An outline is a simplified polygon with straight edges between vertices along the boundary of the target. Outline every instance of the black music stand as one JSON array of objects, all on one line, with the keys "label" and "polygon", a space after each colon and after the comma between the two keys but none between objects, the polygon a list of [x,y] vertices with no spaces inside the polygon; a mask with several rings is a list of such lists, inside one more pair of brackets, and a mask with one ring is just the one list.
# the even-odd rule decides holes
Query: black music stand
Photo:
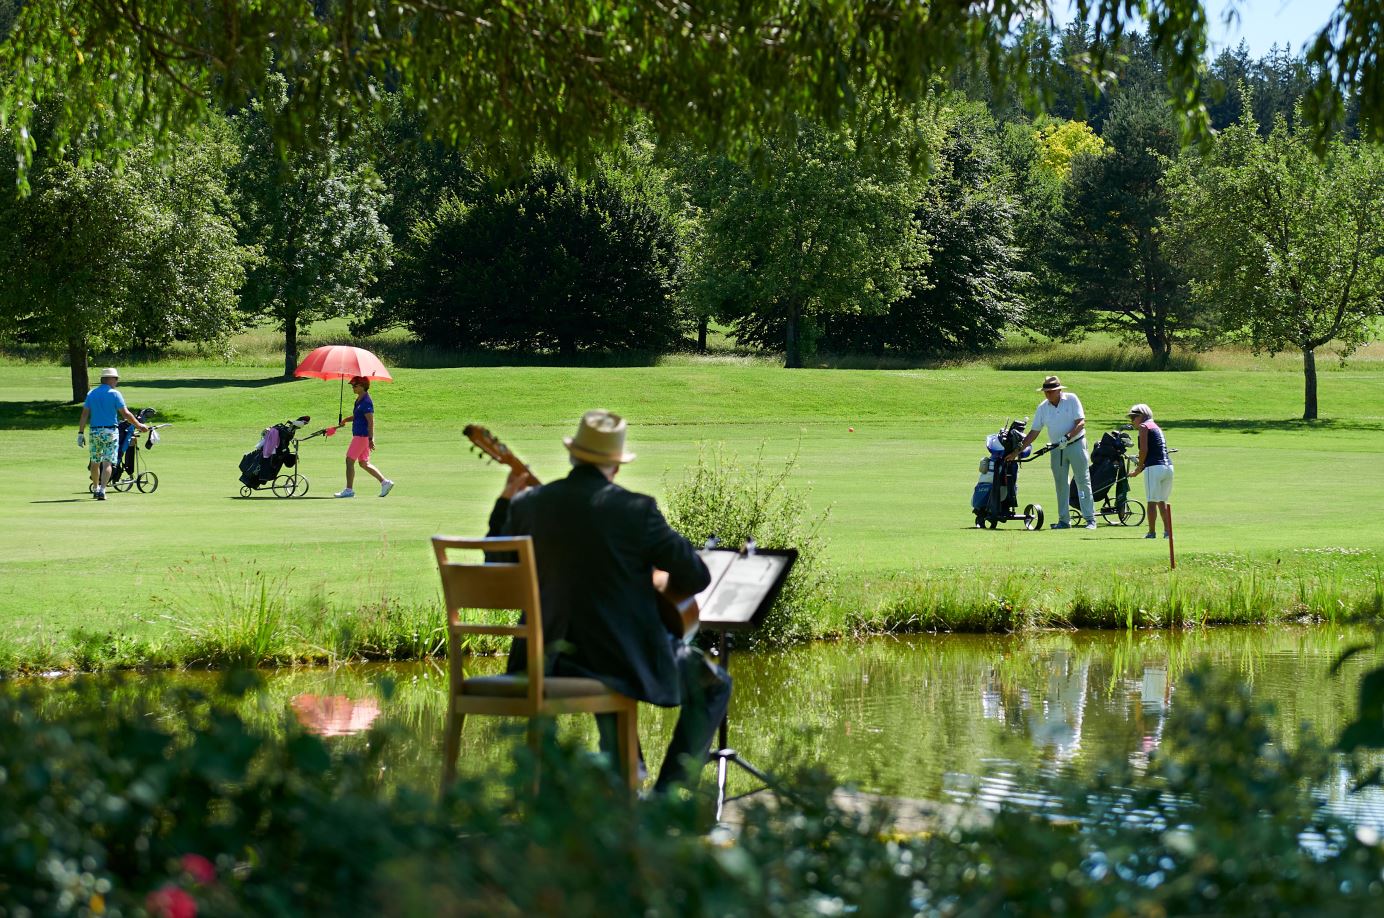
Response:
[{"label": "black music stand", "polygon": [[[730,642],[727,637],[731,632],[752,631],[761,626],[797,559],[797,549],[751,549],[745,553],[713,548],[698,552],[713,572],[713,583],[698,596],[700,630],[717,632],[718,664],[729,671]],[[720,822],[726,799],[726,784],[729,765],[734,764],[760,781],[771,790],[791,796],[767,773],[756,767],[729,745],[729,708],[718,729],[718,747],[709,753],[717,766],[717,791],[715,817]]]}]

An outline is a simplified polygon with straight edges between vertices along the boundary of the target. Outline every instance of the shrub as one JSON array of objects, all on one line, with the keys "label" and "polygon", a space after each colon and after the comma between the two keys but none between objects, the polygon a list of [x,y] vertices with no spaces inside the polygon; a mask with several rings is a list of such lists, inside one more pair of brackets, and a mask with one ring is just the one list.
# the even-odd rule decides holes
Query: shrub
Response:
[{"label": "shrub", "polygon": [[667,490],[666,509],[671,526],[699,546],[714,535],[727,547],[742,547],[751,536],[761,548],[796,548],[799,553],[795,568],[761,628],[749,634],[752,645],[771,646],[806,640],[813,636],[813,609],[824,601],[829,579],[820,561],[825,542],[822,533],[829,511],[813,516],[807,500],[807,491],[793,487],[789,481],[796,464],[796,456],[790,457],[779,471],[766,470],[762,450],[748,467],[719,447],[709,455],[703,449],[695,465]]},{"label": "shrub", "polygon": [[1323,810],[1315,791],[1329,776],[1349,778],[1309,734],[1278,738],[1245,683],[1199,671],[1183,681],[1160,748],[1145,764],[1119,762],[1088,780],[1070,774],[994,814],[912,837],[897,834],[888,808],[840,806],[829,774],[802,770],[785,782],[793,796],[747,804],[735,839],[709,829],[704,797],[679,794],[633,802],[599,760],[544,736],[537,761],[515,735],[516,766],[501,784],[463,781],[439,802],[430,789],[391,788],[382,776],[385,749],[398,739],[388,725],[374,727],[365,744],[332,746],[285,719],[272,728],[252,725],[240,712],[255,706],[255,677],[235,673],[211,696],[153,682],[133,698],[113,679],[86,679],[39,692],[0,682],[0,915],[140,914],[259,915],[331,914],[584,915],[1031,914],[1364,914],[1383,892],[1384,849],[1373,832],[1343,823]]}]

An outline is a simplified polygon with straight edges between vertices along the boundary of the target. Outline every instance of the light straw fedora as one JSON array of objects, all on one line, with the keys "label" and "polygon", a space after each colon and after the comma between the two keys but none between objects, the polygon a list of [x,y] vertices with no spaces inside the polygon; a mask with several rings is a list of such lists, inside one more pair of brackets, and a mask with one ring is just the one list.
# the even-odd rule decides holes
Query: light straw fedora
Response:
[{"label": "light straw fedora", "polygon": [[1062,385],[1058,376],[1052,375],[1045,378],[1043,385],[1035,391],[1043,391],[1062,390],[1066,387]]},{"label": "light straw fedora", "polygon": [[599,465],[629,463],[637,457],[624,449],[627,429],[626,421],[620,416],[604,409],[595,409],[585,413],[581,419],[575,437],[563,437],[564,445],[572,456],[580,461]]},{"label": "light straw fedora", "polygon": [[119,378],[119,373],[117,369],[113,367],[107,367],[101,371],[99,378],[103,379],[108,378]]}]

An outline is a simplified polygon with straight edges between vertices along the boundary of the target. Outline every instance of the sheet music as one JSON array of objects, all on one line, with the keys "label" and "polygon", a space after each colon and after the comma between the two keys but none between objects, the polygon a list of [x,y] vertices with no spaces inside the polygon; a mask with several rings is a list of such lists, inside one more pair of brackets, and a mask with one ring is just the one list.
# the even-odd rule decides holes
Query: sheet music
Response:
[{"label": "sheet music", "polygon": [[697,597],[702,623],[710,625],[719,624],[748,624],[761,604],[791,563],[791,559],[780,555],[758,554],[746,556],[724,551],[703,551],[701,555],[710,568],[714,561],[721,570],[712,569],[712,585]]}]

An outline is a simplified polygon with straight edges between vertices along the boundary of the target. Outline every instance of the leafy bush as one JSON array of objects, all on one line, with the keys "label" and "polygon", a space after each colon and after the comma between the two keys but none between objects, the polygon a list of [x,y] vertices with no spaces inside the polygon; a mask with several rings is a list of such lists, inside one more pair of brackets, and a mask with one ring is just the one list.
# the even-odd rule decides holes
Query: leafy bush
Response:
[{"label": "leafy bush", "polygon": [[799,553],[795,567],[762,628],[749,634],[752,645],[771,646],[809,639],[814,636],[814,607],[822,602],[829,581],[819,559],[824,546],[823,528],[829,512],[813,516],[807,501],[807,492],[788,483],[796,464],[796,456],[789,458],[780,471],[766,471],[762,451],[748,467],[719,447],[709,455],[704,450],[682,479],[669,487],[665,500],[670,525],[698,546],[714,535],[724,546],[740,548],[752,537],[760,548],[796,548]]},{"label": "leafy bush", "polygon": [[568,360],[584,350],[667,351],[679,343],[691,322],[676,298],[681,268],[679,229],[668,203],[655,191],[609,167],[585,181],[554,166],[540,165],[524,181],[465,202],[450,196],[429,219],[418,222],[401,255],[394,320],[405,323],[422,343],[466,349],[497,347],[524,351],[555,351]]},{"label": "leafy bush", "polygon": [[1160,750],[1144,765],[1122,762],[1086,781],[1069,776],[1054,783],[1039,805],[1009,804],[993,815],[916,836],[899,836],[886,807],[841,807],[826,773],[805,770],[789,780],[793,798],[748,804],[736,839],[709,830],[703,797],[679,794],[633,802],[597,758],[557,744],[549,731],[536,761],[516,735],[516,766],[499,793],[493,784],[462,782],[439,803],[430,789],[392,788],[382,776],[383,751],[396,739],[389,727],[375,727],[365,744],[333,747],[286,720],[274,730],[254,726],[240,713],[258,702],[253,676],[232,675],[214,696],[153,685],[135,701],[110,680],[81,680],[59,689],[21,691],[0,682],[0,915],[286,915],[309,914],[601,915],[1014,914],[1365,914],[1383,892],[1384,848],[1369,830],[1357,830],[1324,812],[1314,794],[1335,764],[1312,736],[1276,737],[1245,684],[1196,672],[1183,683]]}]

